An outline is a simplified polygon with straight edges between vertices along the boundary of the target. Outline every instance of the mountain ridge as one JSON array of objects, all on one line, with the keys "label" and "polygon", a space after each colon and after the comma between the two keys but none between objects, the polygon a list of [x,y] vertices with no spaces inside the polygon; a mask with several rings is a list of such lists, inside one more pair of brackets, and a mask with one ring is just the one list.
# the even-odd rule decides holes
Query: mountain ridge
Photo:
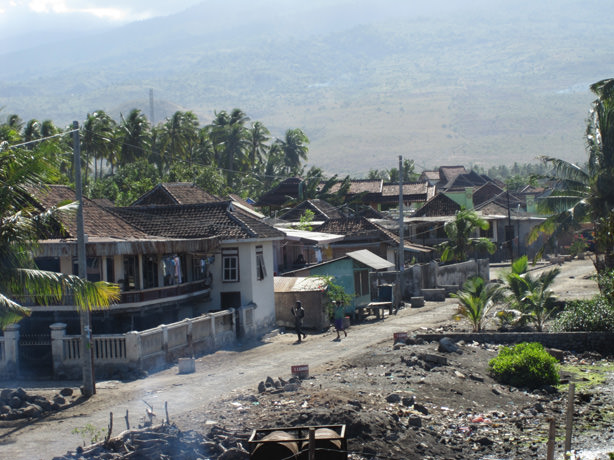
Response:
[{"label": "mountain ridge", "polygon": [[[339,22],[335,21],[351,2],[318,2],[293,15],[275,0],[266,1],[268,8],[245,10],[240,22],[222,21],[222,17],[234,18],[239,0],[227,4],[225,13],[200,21],[204,25],[219,22],[217,28],[198,30],[199,18],[220,2],[208,1],[173,16],[135,23],[45,52],[45,47],[25,53],[11,53],[0,56],[7,65],[0,68],[0,114],[16,113],[25,118],[52,119],[60,125],[85,118],[87,113],[102,108],[118,119],[131,103],[149,115],[148,91],[153,88],[156,104],[193,110],[204,125],[213,118],[214,112],[239,107],[253,119],[261,121],[279,138],[287,128],[301,127],[311,140],[309,161],[331,173],[363,175],[370,169],[394,167],[399,154],[427,167],[451,162],[487,166],[500,163],[531,162],[542,153],[580,162],[584,157],[584,123],[593,98],[587,86],[614,73],[614,52],[606,46],[595,48],[595,36],[609,36],[613,30],[613,12],[607,11],[596,20],[591,10],[604,2],[548,1],[535,5],[529,2],[482,2],[483,9],[461,10],[458,5],[435,16],[437,7],[453,4],[440,0],[411,12],[411,3],[388,0],[383,3],[363,0]],[[173,114],[154,109],[156,123]],[[285,19],[284,27],[266,28]]]}]

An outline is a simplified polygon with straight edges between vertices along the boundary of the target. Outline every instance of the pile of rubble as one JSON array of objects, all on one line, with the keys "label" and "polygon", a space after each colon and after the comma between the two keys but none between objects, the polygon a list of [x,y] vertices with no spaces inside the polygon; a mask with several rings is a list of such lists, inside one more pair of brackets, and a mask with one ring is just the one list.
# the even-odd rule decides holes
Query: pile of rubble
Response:
[{"label": "pile of rubble", "polygon": [[[168,411],[164,424],[155,427],[150,424],[118,435],[53,460],[164,458],[242,460],[249,458],[249,437],[256,430],[312,426],[344,425],[349,460],[398,459],[545,458],[545,441],[550,416],[559,422],[565,419],[566,394],[550,386],[529,391],[499,384],[488,375],[488,361],[497,354],[498,346],[473,343],[425,342],[409,338],[406,343],[386,344],[369,348],[360,356],[344,362],[334,361],[301,377],[267,377],[251,390],[237,390],[220,399],[186,413],[174,415],[169,423]],[[590,445],[600,442],[605,445],[614,445],[614,434],[607,428],[611,418],[608,411],[614,402],[614,395],[587,386],[576,393],[576,427],[592,427],[590,432],[582,433],[583,439]],[[583,358],[566,353],[565,362],[583,366],[612,366],[607,358],[596,356]],[[561,453],[563,426],[557,425],[557,453]],[[580,438],[580,430],[576,428],[573,433]]]},{"label": "pile of rubble", "polygon": [[108,438],[102,441],[84,448],[78,448],[75,452],[69,453],[61,457],[56,457],[52,460],[83,460],[87,459],[128,460],[171,459],[194,460],[206,458],[210,459],[231,460],[249,460],[249,454],[242,444],[222,428],[216,426],[211,428],[208,433],[204,435],[192,430],[182,431],[173,424],[164,423],[159,425],[124,431],[117,436]]},{"label": "pile of rubble", "polygon": [[18,389],[3,389],[0,393],[0,421],[10,421],[22,419],[30,419],[37,418],[73,405],[78,402],[81,395],[77,396],[72,388],[65,388],[61,390],[50,399],[38,394],[31,394],[20,388]]}]

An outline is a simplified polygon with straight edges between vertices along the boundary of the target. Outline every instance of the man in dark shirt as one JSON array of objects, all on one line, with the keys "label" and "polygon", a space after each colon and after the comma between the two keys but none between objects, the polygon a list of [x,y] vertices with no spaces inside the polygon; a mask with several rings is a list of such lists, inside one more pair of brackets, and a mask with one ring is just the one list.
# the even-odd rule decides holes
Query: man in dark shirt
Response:
[{"label": "man in dark shirt", "polygon": [[305,314],[301,301],[297,301],[295,305],[291,308],[291,312],[294,317],[296,332],[298,336],[298,342],[301,343],[302,339],[306,338],[306,334],[302,330],[304,314]]}]

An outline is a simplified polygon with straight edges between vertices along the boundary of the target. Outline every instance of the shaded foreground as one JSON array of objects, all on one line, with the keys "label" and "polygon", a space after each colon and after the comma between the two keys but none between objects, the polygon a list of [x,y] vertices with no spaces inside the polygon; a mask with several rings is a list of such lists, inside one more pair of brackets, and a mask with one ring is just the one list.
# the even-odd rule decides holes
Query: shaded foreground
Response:
[{"label": "shaded foreground", "polygon": [[[265,376],[259,387],[249,391],[237,391],[208,405],[174,418],[170,407],[169,425],[157,428],[161,434],[156,438],[151,428],[122,433],[118,440],[68,454],[55,460],[86,458],[97,459],[176,458],[247,459],[251,448],[247,441],[253,429],[301,426],[346,424],[349,459],[513,459],[546,458],[547,418],[554,417],[557,423],[557,456],[562,457],[566,400],[565,388],[546,387],[530,392],[499,385],[487,375],[487,363],[497,352],[497,346],[460,343],[458,352],[442,352],[437,342],[424,343],[409,338],[410,345],[381,345],[369,348],[363,355],[350,359],[336,367],[330,365],[321,372],[303,380]],[[611,362],[591,352],[580,356],[567,353],[563,360],[578,370],[580,374],[562,373],[563,381],[577,380],[573,447],[577,449],[599,440],[599,445],[614,444],[614,436],[610,429],[612,414],[608,412],[614,401],[612,391],[601,391],[599,385],[582,385],[590,382],[581,374]]]}]

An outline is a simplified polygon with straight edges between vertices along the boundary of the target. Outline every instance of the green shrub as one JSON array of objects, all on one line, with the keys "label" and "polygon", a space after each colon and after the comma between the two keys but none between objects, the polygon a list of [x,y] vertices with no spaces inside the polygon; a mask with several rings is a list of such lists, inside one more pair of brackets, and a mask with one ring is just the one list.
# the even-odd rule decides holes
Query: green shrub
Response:
[{"label": "green shrub", "polygon": [[607,298],[611,298],[614,297],[614,269],[609,271],[598,274],[598,278],[597,280],[601,295]]},{"label": "green shrub", "polygon": [[551,330],[558,331],[614,331],[614,304],[602,295],[589,300],[580,300],[568,302],[563,311],[555,318]]},{"label": "green shrub", "polygon": [[540,343],[528,343],[524,342],[512,347],[503,347],[499,352],[498,356],[489,361],[489,369],[491,374],[498,382],[518,387],[522,387],[537,388],[546,385],[553,385],[559,383],[559,377],[556,358],[550,355]]}]

